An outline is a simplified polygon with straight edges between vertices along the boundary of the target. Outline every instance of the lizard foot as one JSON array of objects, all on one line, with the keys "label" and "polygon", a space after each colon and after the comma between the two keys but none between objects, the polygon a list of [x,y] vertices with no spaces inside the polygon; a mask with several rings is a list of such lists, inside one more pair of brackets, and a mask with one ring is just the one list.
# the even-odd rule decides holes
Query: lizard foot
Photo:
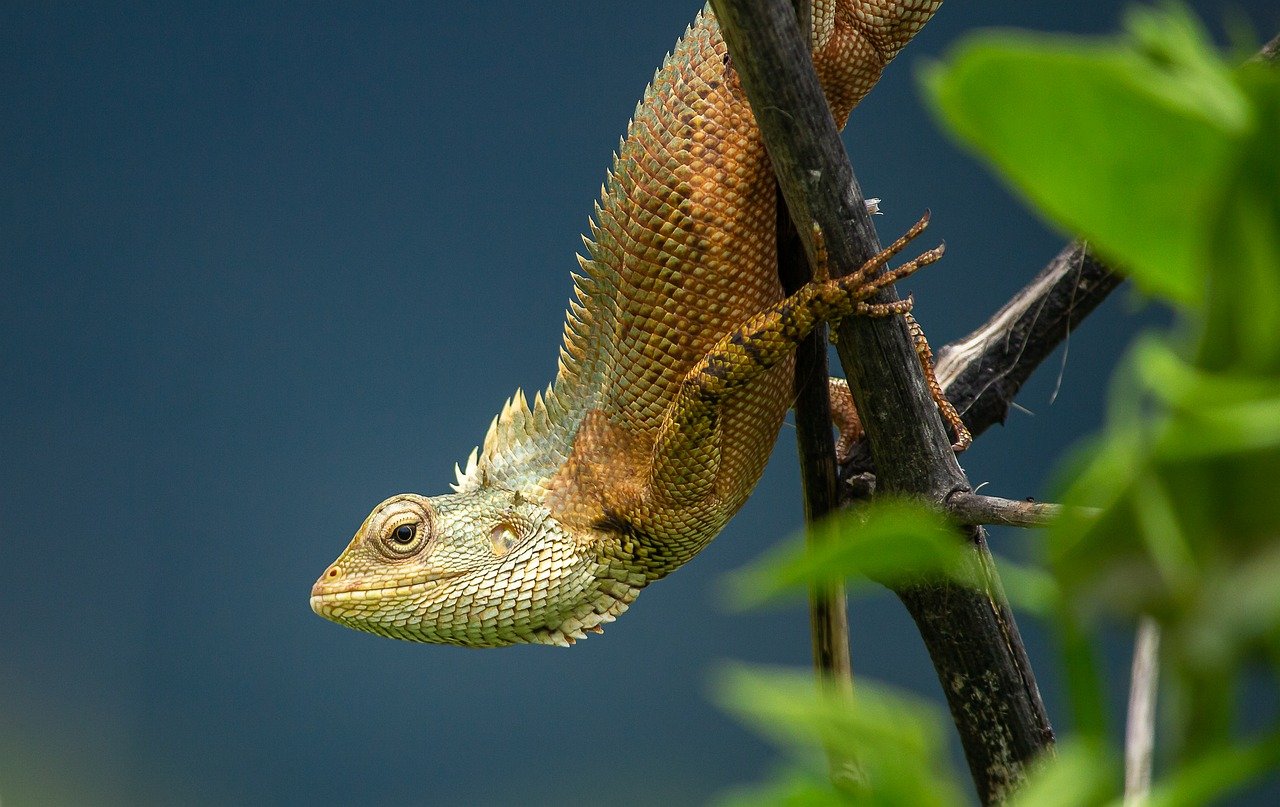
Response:
[{"label": "lizard foot", "polygon": [[904,317],[916,351],[920,361],[929,390],[942,418],[951,428],[956,438],[952,446],[953,451],[958,453],[967,449],[972,444],[972,437],[954,406],[945,395],[936,377],[932,352],[921,327],[912,314],[906,313]]},{"label": "lizard foot", "polygon": [[[889,303],[871,303],[866,301],[882,288],[939,259],[945,250],[941,244],[897,268],[875,275],[877,271],[902,250],[928,226],[930,215],[927,211],[907,232],[848,276],[832,280],[825,262],[827,257],[825,239],[815,223],[815,251],[821,262],[817,275],[828,288],[835,287],[848,297],[848,301],[836,307],[839,316],[845,313],[873,317],[903,315],[932,397],[943,419],[955,434],[954,451],[961,452],[971,445],[972,437],[953,405],[945,396],[934,371],[933,355],[922,328],[911,314],[913,303],[912,297]],[[836,457],[842,462],[847,459],[854,443],[861,437],[862,429],[846,382],[832,378],[831,397],[833,416],[841,434]]]}]

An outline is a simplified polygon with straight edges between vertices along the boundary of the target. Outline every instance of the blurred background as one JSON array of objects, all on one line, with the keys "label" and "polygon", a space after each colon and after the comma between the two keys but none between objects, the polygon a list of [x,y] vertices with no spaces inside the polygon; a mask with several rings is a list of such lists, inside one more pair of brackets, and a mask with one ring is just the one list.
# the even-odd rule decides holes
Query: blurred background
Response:
[{"label": "blurred background", "polygon": [[[0,9],[0,710],[0,804],[19,805],[558,804],[693,804],[761,775],[780,755],[710,703],[709,678],[725,659],[807,666],[810,642],[803,603],[738,614],[725,608],[722,578],[801,526],[793,433],[787,427],[754,499],[705,553],[648,591],[608,633],[567,650],[536,646],[480,651],[392,642],[339,628],[309,612],[308,589],[377,501],[397,491],[440,493],[514,388],[540,389],[552,378],[574,254],[611,155],[648,78],[698,9],[696,0],[628,4],[389,4],[370,10],[317,6],[131,4],[128,8],[8,2]],[[1115,31],[1122,4],[990,2],[946,5],[853,116],[845,139],[866,194],[883,197],[882,237],[898,233],[928,207],[948,258],[905,284],[935,347],[969,332],[1047,262],[1064,242],[945,138],[921,103],[915,69],[970,30],[993,25],[1091,33]],[[1100,424],[1110,370],[1132,334],[1163,319],[1122,288],[1038,373],[1004,427],[986,434],[962,460],[972,480],[998,495],[1049,497],[1052,460]],[[854,671],[942,700],[916,631],[896,600],[882,593],[851,603]],[[1193,3],[1218,35],[1250,27],[1261,40],[1280,28],[1274,2]],[[1065,712],[1051,644],[1033,619],[1022,624],[1051,714]],[[1127,678],[1128,633],[1117,629],[1111,653],[1118,710]],[[997,552],[1024,557],[1036,534],[996,534]],[[1262,688],[1247,711],[1275,713],[1276,693]],[[1249,800],[1275,804],[1278,787]]]}]

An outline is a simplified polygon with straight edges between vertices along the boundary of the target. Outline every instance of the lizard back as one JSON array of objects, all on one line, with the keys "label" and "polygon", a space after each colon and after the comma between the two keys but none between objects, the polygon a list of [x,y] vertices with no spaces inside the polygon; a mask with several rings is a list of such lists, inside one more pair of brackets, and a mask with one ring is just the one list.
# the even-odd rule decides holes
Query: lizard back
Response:
[{"label": "lizard back", "polygon": [[[519,391],[494,420],[479,456],[473,455],[455,488],[462,491],[493,483],[543,499],[574,452],[575,440],[590,430],[592,456],[577,464],[571,482],[580,487],[587,481],[582,464],[613,475],[595,486],[625,487],[643,473],[656,434],[690,368],[727,332],[782,299],[775,247],[776,197],[772,170],[755,122],[713,15],[705,9],[665,60],[640,101],[603,186],[574,284],[555,383],[529,403]],[[885,65],[935,10],[937,2],[918,0],[919,14],[904,13],[901,3],[886,3],[883,19],[875,13],[878,3],[817,0],[813,8],[815,64],[838,125],[878,79]],[[726,405],[721,416],[723,494],[741,504],[761,473],[790,401],[791,360],[769,370]]]}]

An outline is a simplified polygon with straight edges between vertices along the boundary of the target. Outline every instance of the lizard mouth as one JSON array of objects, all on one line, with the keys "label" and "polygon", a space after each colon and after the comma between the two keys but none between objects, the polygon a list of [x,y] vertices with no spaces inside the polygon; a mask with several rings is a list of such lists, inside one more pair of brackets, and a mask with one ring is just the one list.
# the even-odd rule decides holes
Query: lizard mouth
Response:
[{"label": "lizard mouth", "polygon": [[314,584],[310,599],[311,609],[319,615],[329,617],[336,611],[348,611],[342,606],[350,606],[362,602],[375,601],[394,598],[398,599],[426,592],[439,583],[465,574],[466,570],[435,573],[413,582],[379,587],[362,587],[357,580],[335,584],[323,578]]}]

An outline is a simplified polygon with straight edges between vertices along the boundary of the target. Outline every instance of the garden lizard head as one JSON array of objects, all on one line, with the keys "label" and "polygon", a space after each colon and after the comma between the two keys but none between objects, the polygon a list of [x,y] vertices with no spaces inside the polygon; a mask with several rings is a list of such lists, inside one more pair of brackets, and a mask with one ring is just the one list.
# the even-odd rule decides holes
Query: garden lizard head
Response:
[{"label": "garden lizard head", "polygon": [[583,539],[564,529],[547,508],[508,490],[486,486],[460,493],[427,498],[416,494],[397,494],[378,505],[365,520],[346,549],[313,586],[310,605],[318,615],[359,630],[404,640],[485,647],[527,642],[567,645],[617,617],[639,590],[612,578],[601,540]]}]

